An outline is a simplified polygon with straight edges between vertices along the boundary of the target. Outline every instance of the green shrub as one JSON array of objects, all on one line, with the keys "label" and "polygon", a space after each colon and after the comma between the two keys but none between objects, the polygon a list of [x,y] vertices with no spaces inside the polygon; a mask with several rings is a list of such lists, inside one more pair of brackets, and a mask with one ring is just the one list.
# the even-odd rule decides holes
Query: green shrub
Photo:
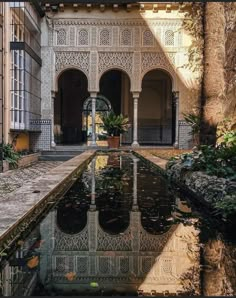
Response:
[{"label": "green shrub", "polygon": [[13,145],[9,144],[4,144],[3,147],[3,159],[7,161],[8,161],[11,166],[15,167],[17,166],[17,162],[19,159],[21,155],[17,152],[14,150]]},{"label": "green shrub", "polygon": [[223,200],[220,201],[215,203],[215,207],[218,211],[218,212],[222,214],[224,218],[227,218],[235,215],[236,213],[236,195],[226,195]]},{"label": "green shrub", "polygon": [[178,160],[187,168],[193,171],[203,171],[210,175],[214,175],[218,177],[229,178],[227,179],[236,180],[236,145],[227,146],[225,143],[222,143],[216,147],[205,145],[201,145],[198,150],[194,151],[191,153],[187,153],[183,154],[176,158],[174,158],[169,162],[168,167],[169,168]]}]

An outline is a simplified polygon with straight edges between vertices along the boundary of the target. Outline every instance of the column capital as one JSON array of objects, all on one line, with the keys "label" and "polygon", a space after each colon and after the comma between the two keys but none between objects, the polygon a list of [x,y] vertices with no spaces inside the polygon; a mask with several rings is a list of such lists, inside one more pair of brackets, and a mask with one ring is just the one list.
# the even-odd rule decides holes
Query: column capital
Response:
[{"label": "column capital", "polygon": [[174,97],[177,102],[179,98],[179,91],[172,91],[173,97]]},{"label": "column capital", "polygon": [[58,91],[52,90],[51,91],[51,97],[55,99],[57,92]]},{"label": "column capital", "polygon": [[133,96],[134,99],[138,99],[140,96],[140,92],[132,92]]},{"label": "column capital", "polygon": [[92,98],[96,98],[97,96],[97,92],[90,92],[90,97]]}]

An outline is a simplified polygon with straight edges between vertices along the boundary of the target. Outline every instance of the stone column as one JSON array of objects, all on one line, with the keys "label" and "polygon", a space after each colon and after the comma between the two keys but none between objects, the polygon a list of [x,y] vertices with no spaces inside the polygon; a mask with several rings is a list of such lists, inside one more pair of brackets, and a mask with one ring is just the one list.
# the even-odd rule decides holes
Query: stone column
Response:
[{"label": "stone column", "polygon": [[173,102],[175,109],[175,138],[174,147],[177,148],[179,147],[179,91],[173,91]]},{"label": "stone column", "polygon": [[133,204],[132,209],[133,211],[137,211],[138,209],[137,192],[137,164],[139,160],[138,158],[134,157],[133,160]]},{"label": "stone column", "polygon": [[91,93],[90,96],[92,99],[92,139],[91,146],[95,146],[97,145],[96,140],[96,121],[95,123],[96,119],[95,120],[96,116],[96,99],[97,93]]},{"label": "stone column", "polygon": [[134,106],[132,107],[134,107],[133,114],[133,141],[132,145],[133,147],[137,147],[139,146],[138,139],[138,105],[139,93],[133,93],[133,102]]},{"label": "stone column", "polygon": [[54,102],[56,97],[56,93],[55,91],[51,91],[51,147],[55,147],[56,145],[54,135]]}]

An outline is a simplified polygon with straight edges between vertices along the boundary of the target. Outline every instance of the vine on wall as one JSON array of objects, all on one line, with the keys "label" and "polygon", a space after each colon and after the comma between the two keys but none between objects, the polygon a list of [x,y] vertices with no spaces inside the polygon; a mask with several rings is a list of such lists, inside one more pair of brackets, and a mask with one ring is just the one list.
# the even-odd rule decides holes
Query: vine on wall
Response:
[{"label": "vine on wall", "polygon": [[190,69],[196,76],[197,81],[200,86],[202,81],[203,71],[203,51],[204,47],[203,24],[203,17],[204,7],[203,3],[196,3],[192,2],[191,8],[185,13],[185,17],[183,21],[182,27],[186,32],[186,33],[190,35],[192,39],[192,43],[188,49],[188,64],[183,66]]}]

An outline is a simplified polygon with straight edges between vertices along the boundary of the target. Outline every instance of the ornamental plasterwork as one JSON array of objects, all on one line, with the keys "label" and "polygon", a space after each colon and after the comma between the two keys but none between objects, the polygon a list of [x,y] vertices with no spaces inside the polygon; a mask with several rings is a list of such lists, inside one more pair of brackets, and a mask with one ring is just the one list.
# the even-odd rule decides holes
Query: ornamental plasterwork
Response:
[{"label": "ornamental plasterwork", "polygon": [[148,46],[146,47],[154,46],[154,36],[151,30],[147,28],[146,27],[142,33],[142,46]]},{"label": "ornamental plasterwork", "polygon": [[62,233],[59,229],[56,229],[55,232],[55,250],[75,251],[85,251],[89,250],[89,244],[88,229],[86,229],[77,235],[70,235]]},{"label": "ornamental plasterwork", "polygon": [[112,32],[110,28],[101,28],[99,31],[99,39],[98,44],[101,46],[111,46],[112,44]]},{"label": "ornamental plasterwork", "polygon": [[90,42],[88,41],[90,40],[89,37],[89,30],[88,30],[85,28],[81,28],[77,30],[77,45],[84,46],[88,46]]},{"label": "ornamental plasterwork", "polygon": [[113,20],[109,19],[105,20],[99,19],[101,20],[95,19],[54,19],[53,21],[54,25],[64,26],[69,25],[86,25],[93,26],[91,25],[100,26],[128,26],[126,27],[133,26],[141,26],[152,27],[156,26],[161,27],[165,26],[170,27],[172,26],[177,27],[181,27],[182,23],[182,19],[164,20],[142,20],[138,19],[124,20],[115,19]]},{"label": "ornamental plasterwork", "polygon": [[99,74],[103,73],[106,70],[113,67],[118,67],[122,69],[127,72],[127,73],[132,74],[133,60],[133,53],[127,52],[101,52],[97,55],[99,55],[98,68]]},{"label": "ornamental plasterwork", "polygon": [[120,31],[120,45],[123,46],[132,46],[133,44],[133,30],[130,28],[121,28]]},{"label": "ornamental plasterwork", "polygon": [[[74,26],[78,36],[78,29],[87,30],[89,35],[90,27],[96,26],[98,29],[96,33],[97,36],[96,41],[97,39],[96,46],[116,46],[118,45],[123,46],[127,45],[132,46],[133,36],[133,31],[135,28],[135,46],[139,45],[139,40],[143,41],[141,46],[152,47],[156,46],[156,40],[162,40],[163,45],[164,44],[166,32],[177,32],[181,27],[182,21],[178,19],[170,20],[147,20],[146,22],[135,19],[133,20],[93,20],[95,19],[87,20],[81,20],[70,19],[66,20],[53,20],[54,25],[56,31],[64,29],[68,35],[66,28]],[[114,33],[112,29],[117,28],[119,29],[119,44],[114,44]],[[178,45],[182,45],[178,43],[183,39],[176,34],[175,43],[168,39],[167,46],[174,46],[176,42]],[[142,28],[142,30],[137,30],[137,27]],[[83,33],[87,34],[85,31]]]},{"label": "ornamental plasterwork", "polygon": [[72,66],[73,67],[74,66],[80,69],[86,73],[87,75],[89,72],[90,53],[88,52],[74,52],[70,51],[68,52],[64,51],[62,52],[56,52],[55,55],[56,64],[55,62],[56,72],[58,72],[61,70]]},{"label": "ornamental plasterwork", "polygon": [[97,251],[109,251],[107,250],[116,251],[132,251],[132,237],[130,228],[127,232],[126,230],[124,234],[116,236],[112,236],[106,233],[99,227],[98,229],[97,236]]},{"label": "ornamental plasterwork", "polygon": [[169,70],[170,73],[174,72],[173,71],[173,67],[166,56],[165,53],[161,52],[144,52],[146,53],[141,53],[141,72],[144,73],[148,70],[154,68],[154,67],[159,68],[163,68]]}]

